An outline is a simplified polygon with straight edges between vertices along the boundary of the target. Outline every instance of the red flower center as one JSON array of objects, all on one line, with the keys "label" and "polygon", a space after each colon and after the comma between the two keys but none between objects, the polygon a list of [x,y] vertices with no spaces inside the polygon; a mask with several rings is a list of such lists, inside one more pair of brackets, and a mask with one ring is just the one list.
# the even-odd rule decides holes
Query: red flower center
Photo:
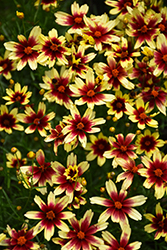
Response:
[{"label": "red flower center", "polygon": [[3,123],[5,126],[9,126],[10,125],[10,121],[6,119],[3,121]]},{"label": "red flower center", "polygon": [[116,77],[118,76],[119,72],[117,69],[113,69],[112,72],[113,77],[117,78]]},{"label": "red flower center", "polygon": [[115,207],[115,208],[120,209],[122,208],[122,206],[121,202],[117,201],[114,203]]},{"label": "red flower center", "polygon": [[31,46],[30,48],[29,46],[25,48],[24,51],[27,55],[31,54],[32,52]]},{"label": "red flower center", "polygon": [[146,33],[148,29],[146,25],[145,25],[143,26],[142,26],[140,30],[142,33]]},{"label": "red flower center", "polygon": [[143,120],[144,120],[148,117],[147,116],[144,112],[140,114],[139,113],[139,117]]},{"label": "red flower center", "polygon": [[51,209],[50,211],[46,212],[46,218],[50,219],[48,220],[53,220],[55,218],[55,214]]},{"label": "red flower center", "polygon": [[40,165],[40,168],[42,172],[44,172],[46,168],[45,167],[44,165]]},{"label": "red flower center", "polygon": [[167,54],[166,54],[164,56],[163,54],[162,60],[163,58],[164,62],[167,62]]},{"label": "red flower center", "polygon": [[90,90],[87,92],[87,96],[91,97],[95,95],[95,94],[94,90]]},{"label": "red flower center", "polygon": [[84,239],[85,235],[85,233],[81,231],[80,230],[77,234],[77,237],[80,239]]},{"label": "red flower center", "polygon": [[120,109],[122,107],[122,103],[118,102],[116,103],[116,107]]},{"label": "red flower center", "polygon": [[157,91],[153,90],[152,90],[151,94],[155,97],[157,97],[159,95]]},{"label": "red flower center", "polygon": [[21,99],[20,95],[19,97],[18,95],[15,99],[16,101],[20,101]]},{"label": "red flower center", "polygon": [[21,246],[23,246],[26,242],[27,241],[25,237],[24,236],[20,236],[17,240],[17,244]]},{"label": "red flower center", "polygon": [[65,91],[65,87],[62,85],[58,87],[58,91],[64,93]]},{"label": "red flower center", "polygon": [[158,223],[159,227],[163,228],[164,226],[164,222],[163,221],[159,221]]},{"label": "red flower center", "polygon": [[157,169],[155,170],[154,171],[154,172],[157,177],[161,177],[163,173],[161,169]]},{"label": "red flower center", "polygon": [[2,67],[4,68],[2,69],[6,69],[8,65],[6,64],[8,63],[4,63]]},{"label": "red flower center", "polygon": [[124,51],[122,51],[121,56],[121,58],[126,58],[128,56],[128,52]]},{"label": "red flower center", "polygon": [[145,141],[145,145],[148,146],[152,143],[149,141]]},{"label": "red flower center", "polygon": [[94,36],[98,38],[101,37],[102,33],[99,31],[95,31]]},{"label": "red flower center", "polygon": [[158,29],[159,27],[161,32],[165,31],[165,25],[161,24],[159,24],[158,27]]},{"label": "red flower center", "polygon": [[120,145],[122,146],[120,148],[122,152],[125,152],[127,150],[127,146]]},{"label": "red flower center", "polygon": [[121,247],[119,247],[118,250],[125,250],[125,248]]},{"label": "red flower center", "polygon": [[138,170],[137,166],[133,166],[132,170],[130,170],[134,173],[136,173]]},{"label": "red flower center", "polygon": [[80,24],[82,21],[82,17],[76,17],[74,20],[75,23]]},{"label": "red flower center", "polygon": [[103,144],[99,144],[99,146],[98,146],[100,150],[103,150],[104,149],[104,145]]},{"label": "red flower center", "polygon": [[84,128],[84,124],[81,122],[77,124],[77,129],[82,130]]},{"label": "red flower center", "polygon": [[53,51],[57,51],[58,49],[58,45],[53,43],[50,47],[51,50]]},{"label": "red flower center", "polygon": [[128,2],[124,3],[124,8],[128,7],[126,6],[131,6],[133,4],[131,2]]},{"label": "red flower center", "polygon": [[40,123],[40,119],[39,118],[35,118],[33,122],[35,123],[33,124],[39,125]]}]

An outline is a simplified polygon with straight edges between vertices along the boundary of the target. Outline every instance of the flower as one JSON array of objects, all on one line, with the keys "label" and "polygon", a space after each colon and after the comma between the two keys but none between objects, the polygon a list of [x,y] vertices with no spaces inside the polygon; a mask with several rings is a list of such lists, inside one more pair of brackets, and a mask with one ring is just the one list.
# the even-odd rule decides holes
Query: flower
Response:
[{"label": "flower", "polygon": [[41,28],[38,26],[36,26],[31,30],[28,40],[22,35],[18,35],[17,37],[19,41],[19,43],[11,41],[9,42],[4,43],[5,48],[11,52],[9,55],[9,59],[12,60],[17,61],[17,70],[21,70],[26,66],[27,62],[32,70],[36,70],[37,68],[37,64],[38,50],[40,46],[39,41],[38,39],[41,32]]},{"label": "flower", "polygon": [[14,155],[10,153],[8,153],[7,152],[6,157],[8,161],[6,162],[6,166],[9,168],[14,168],[18,169],[22,166],[23,166],[27,163],[27,159],[26,158],[22,158],[21,152],[17,149],[17,150]]},{"label": "flower", "polygon": [[146,129],[144,132],[144,134],[139,134],[135,143],[137,146],[136,153],[138,154],[142,154],[143,152],[150,158],[152,154],[153,154],[156,149],[157,151],[159,146],[160,147],[164,146],[165,142],[163,140],[159,139],[158,140],[159,134],[158,132],[154,132],[152,135],[150,130]]},{"label": "flower", "polygon": [[46,10],[46,12],[49,7],[53,7],[56,8],[57,6],[57,0],[37,0],[34,4],[34,6],[38,7],[40,3],[42,6],[43,10]]},{"label": "flower", "polygon": [[80,99],[75,101],[75,104],[78,105],[82,105],[86,103],[87,103],[87,106],[92,109],[94,108],[94,105],[101,105],[106,103],[106,102],[111,100],[112,101],[115,97],[114,95],[110,94],[103,93],[103,92],[107,87],[108,86],[107,84],[103,84],[97,85],[95,80],[93,71],[89,69],[85,76],[85,81],[78,77],[75,78],[75,84],[71,84],[70,86],[70,90],[74,93],[73,96],[76,97],[80,97]]},{"label": "flower", "polygon": [[91,161],[95,159],[97,156],[97,163],[100,167],[101,166],[105,163],[106,159],[103,155],[105,151],[111,150],[111,146],[108,142],[108,138],[105,136],[104,136],[102,132],[98,134],[98,137],[97,137],[94,135],[90,135],[89,138],[91,142],[88,142],[86,145],[85,150],[87,150],[92,151],[86,155],[86,157],[87,161]]},{"label": "flower", "polygon": [[129,7],[133,9],[134,7],[138,6],[138,0],[136,1],[130,0],[126,1],[128,0],[120,0],[116,1],[110,0],[106,0],[105,3],[110,6],[113,7],[109,12],[110,14],[115,15],[120,13],[120,15],[126,15],[124,14],[128,13],[128,9]]},{"label": "flower", "polygon": [[52,120],[55,116],[55,113],[53,112],[48,113],[50,114],[45,115],[46,105],[42,102],[40,102],[38,106],[38,110],[36,115],[35,111],[29,106],[26,106],[25,109],[25,114],[19,114],[18,117],[19,121],[23,122],[24,123],[31,123],[31,125],[25,129],[25,133],[29,134],[34,132],[37,129],[40,134],[42,137],[46,136],[46,130],[44,129],[49,129],[49,125],[48,121]]},{"label": "flower", "polygon": [[19,122],[18,117],[19,116],[18,112],[18,108],[16,108],[12,109],[9,113],[7,106],[5,105],[1,105],[0,108],[1,113],[0,116],[0,131],[6,130],[4,131],[9,134],[13,133],[12,132],[12,129],[19,130],[19,131],[23,131],[24,129],[25,128],[21,125],[16,123],[18,123]]},{"label": "flower", "polygon": [[94,127],[92,126],[103,124],[105,123],[105,119],[101,118],[98,118],[94,119],[95,115],[95,112],[91,110],[93,109],[88,108],[85,112],[82,118],[78,110],[74,104],[70,109],[71,115],[63,117],[63,122],[67,124],[68,125],[63,128],[63,134],[66,135],[64,142],[67,143],[72,141],[77,137],[81,143],[84,148],[86,147],[87,139],[87,137],[85,133],[95,133],[100,131],[100,128],[96,127]]},{"label": "flower", "polygon": [[40,197],[36,195],[34,199],[35,203],[38,205],[41,210],[40,212],[38,211],[28,211],[24,216],[30,219],[38,219],[41,221],[34,227],[34,231],[38,233],[42,231],[44,228],[44,238],[48,241],[50,240],[54,233],[54,226],[58,227],[60,229],[66,231],[68,231],[68,227],[65,222],[61,220],[73,218],[74,214],[73,213],[65,211],[61,211],[66,207],[67,207],[69,199],[68,196],[64,196],[61,198],[56,198],[55,200],[55,196],[53,192],[50,192],[47,198],[47,206],[45,203]]},{"label": "flower", "polygon": [[56,173],[53,177],[53,183],[55,184],[57,184],[60,185],[56,187],[54,193],[57,195],[61,194],[65,191],[66,194],[69,198],[69,203],[72,202],[74,195],[74,191],[80,191],[82,188],[82,186],[80,182],[79,183],[79,178],[89,167],[89,165],[87,161],[80,162],[77,166],[77,156],[72,153],[67,157],[67,168],[66,168],[60,163],[56,161],[52,162],[51,167],[52,165],[52,167]]},{"label": "flower", "polygon": [[71,75],[70,72],[63,67],[62,67],[59,75],[58,71],[54,68],[48,71],[45,71],[45,76],[42,77],[42,78],[44,82],[39,84],[41,88],[48,90],[49,91],[45,92],[44,97],[45,98],[50,102],[55,102],[59,104],[59,105],[63,105],[68,109],[70,108],[71,104],[73,104],[72,100],[69,98],[74,95],[73,94],[69,87],[69,83],[71,79]]},{"label": "flower", "polygon": [[114,159],[113,164],[112,162],[113,167],[117,167],[117,158],[122,158],[126,160],[126,161],[130,158],[134,159],[137,158],[137,155],[132,151],[137,148],[136,147],[134,144],[130,144],[134,138],[135,136],[135,134],[129,133],[125,138],[125,140],[123,134],[120,134],[116,135],[117,141],[116,140],[114,137],[109,137],[109,143],[111,144],[112,148],[104,153],[103,156],[110,159],[114,157]]},{"label": "flower", "polygon": [[46,188],[47,182],[48,182],[51,187],[53,184],[52,179],[55,173],[54,169],[52,167],[50,162],[45,162],[45,155],[42,149],[39,149],[36,153],[36,159],[39,165],[38,167],[35,163],[31,166],[26,166],[20,167],[20,172],[26,175],[27,175],[28,180],[32,187],[38,185],[39,188],[36,189],[43,194],[43,195],[47,193],[47,186]]},{"label": "flower", "polygon": [[140,213],[135,209],[132,207],[143,205],[146,201],[147,197],[143,196],[144,195],[139,195],[132,197],[126,199],[127,195],[127,191],[121,189],[119,193],[118,194],[117,188],[113,181],[109,180],[110,181],[106,181],[106,189],[111,199],[109,199],[102,197],[94,197],[90,198],[91,205],[92,204],[96,204],[101,205],[107,207],[107,209],[103,212],[101,214],[99,218],[98,222],[102,222],[107,221],[110,216],[111,216],[111,220],[114,222],[119,223],[123,231],[125,231],[129,230],[129,224],[128,220],[127,215],[131,218],[137,221],[142,219],[142,217]]},{"label": "flower", "polygon": [[164,196],[165,192],[165,188],[164,184],[167,182],[167,155],[166,155],[162,158],[161,154],[159,151],[155,150],[153,154],[153,161],[149,158],[146,156],[141,156],[142,162],[146,167],[138,170],[141,176],[147,177],[143,184],[144,187],[148,189],[152,187],[154,185],[155,192],[154,196],[155,194],[156,199],[160,199]]},{"label": "flower", "polygon": [[[75,249],[79,250],[92,249],[92,247],[101,245],[103,244],[103,240],[96,236],[94,236],[95,233],[104,229],[107,227],[108,223],[103,222],[92,225],[90,225],[92,218],[94,214],[91,209],[86,211],[83,217],[79,221],[74,217],[68,220],[72,228],[68,228],[68,231],[64,232],[65,231],[59,231],[58,233],[60,237],[64,239],[68,239],[68,242],[64,245],[63,245],[61,249],[64,250]],[[53,237],[53,241],[54,243],[54,239]]]},{"label": "flower", "polygon": [[13,71],[16,70],[16,62],[15,62],[11,60],[10,61],[8,57],[10,53],[10,52],[6,50],[4,54],[4,58],[0,57],[0,75],[2,74],[7,80],[11,79],[12,75],[11,77],[11,72],[9,71]]},{"label": "flower", "polygon": [[55,14],[56,20],[54,21],[60,25],[65,26],[72,26],[68,31],[68,33],[75,33],[79,31],[85,27],[86,26],[83,18],[85,14],[86,15],[87,14],[89,7],[87,4],[81,5],[81,7],[79,7],[79,4],[75,2],[71,5],[71,11],[72,15],[66,13],[61,11],[56,12]]},{"label": "flower", "polygon": [[13,103],[18,102],[23,105],[27,105],[25,104],[29,103],[29,99],[27,98],[30,98],[32,94],[32,92],[28,91],[27,93],[28,87],[29,86],[24,86],[21,90],[21,85],[18,83],[17,82],[14,86],[14,92],[11,88],[7,89],[6,88],[6,92],[8,96],[1,97],[8,102],[6,102],[6,105],[11,105]]},{"label": "flower", "polygon": [[49,67],[49,68],[53,67],[56,61],[56,59],[63,65],[68,63],[68,61],[65,56],[70,54],[69,51],[69,49],[65,47],[65,37],[63,36],[58,37],[58,33],[56,29],[53,28],[53,29],[48,32],[48,36],[44,36],[42,33],[39,37],[39,39],[41,44],[40,53],[37,59],[38,63],[45,66],[46,65],[50,66]]}]

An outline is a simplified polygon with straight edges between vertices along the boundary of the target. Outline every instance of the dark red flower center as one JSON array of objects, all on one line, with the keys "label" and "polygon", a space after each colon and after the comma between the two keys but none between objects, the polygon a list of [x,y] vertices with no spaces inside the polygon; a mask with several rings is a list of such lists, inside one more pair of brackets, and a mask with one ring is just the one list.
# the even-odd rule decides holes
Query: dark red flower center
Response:
[{"label": "dark red flower center", "polygon": [[100,150],[103,150],[104,149],[104,145],[103,144],[99,144],[98,146]]},{"label": "dark red flower center", "polygon": [[6,64],[8,63],[4,63],[2,67],[4,68],[2,69],[6,69],[8,65]]},{"label": "dark red flower center", "polygon": [[163,228],[164,227],[164,223],[163,220],[158,222],[159,227]]},{"label": "dark red flower center", "polygon": [[152,143],[149,141],[145,141],[145,145],[148,146]]},{"label": "dark red flower center", "polygon": [[77,125],[77,129],[82,130],[84,128],[84,124],[81,122],[80,121]]},{"label": "dark red flower center", "polygon": [[58,88],[58,91],[64,93],[65,91],[65,87],[62,85],[61,84]]},{"label": "dark red flower center", "polygon": [[20,101],[21,99],[20,95],[19,97],[18,95],[15,99],[16,101]]},{"label": "dark red flower center", "polygon": [[82,21],[83,20],[82,17],[76,17],[74,20],[75,23],[80,24]]},{"label": "dark red flower center", "polygon": [[125,248],[123,247],[119,247],[118,250],[125,250]]},{"label": "dark red flower center", "polygon": [[55,218],[55,214],[51,209],[50,211],[46,212],[46,218],[50,219],[48,220],[53,220]]},{"label": "dark red flower center", "polygon": [[57,51],[58,49],[58,45],[53,43],[52,44],[50,47],[51,50],[53,51]]},{"label": "dark red flower center", "polygon": [[125,2],[124,4],[124,8],[128,7],[126,6],[131,6],[133,4],[130,2]]},{"label": "dark red flower center", "polygon": [[138,171],[138,167],[136,166],[132,166],[134,167],[130,170],[134,173],[136,173]]},{"label": "dark red flower center", "polygon": [[45,165],[40,165],[41,172],[44,172],[47,168]]},{"label": "dark red flower center", "polygon": [[122,208],[122,206],[121,202],[117,201],[114,203],[115,207],[115,208],[120,209]]},{"label": "dark red flower center", "polygon": [[159,24],[158,27],[158,29],[159,27],[161,32],[165,31],[165,25],[161,24]]},{"label": "dark red flower center", "polygon": [[113,77],[117,78],[116,77],[118,76],[119,72],[117,69],[113,69],[112,72]]},{"label": "dark red flower center", "polygon": [[122,51],[121,56],[121,58],[126,58],[128,56],[128,52],[126,51]]},{"label": "dark red flower center", "polygon": [[116,105],[116,106],[118,109],[122,108],[122,103],[121,102],[117,102]]},{"label": "dark red flower center", "polygon": [[35,118],[33,122],[34,124],[39,125],[40,123],[40,119],[39,118]]},{"label": "dark red flower center", "polygon": [[94,96],[95,94],[94,90],[90,90],[87,92],[87,96],[90,97]]},{"label": "dark red flower center", "polygon": [[20,236],[17,240],[17,244],[21,246],[23,246],[26,242],[27,241],[25,237],[26,236]]},{"label": "dark red flower center", "polygon": [[3,121],[4,126],[5,125],[6,126],[10,126],[10,121],[6,119]]},{"label": "dark red flower center", "polygon": [[127,150],[127,146],[121,145],[120,149],[121,149],[122,152],[125,152]]},{"label": "dark red flower center", "polygon": [[156,97],[160,94],[155,90],[152,90],[151,93],[154,97]]},{"label": "dark red flower center", "polygon": [[31,46],[30,48],[29,46],[25,48],[24,51],[27,55],[31,54],[32,52]]},{"label": "dark red flower center", "polygon": [[102,33],[99,31],[95,31],[94,36],[98,38],[101,37]]},{"label": "dark red flower center", "polygon": [[148,29],[146,25],[143,25],[140,30],[142,33],[146,33]]},{"label": "dark red flower center", "polygon": [[161,177],[163,174],[162,170],[158,168],[159,169],[154,170],[154,172],[157,177]]},{"label": "dark red flower center", "polygon": [[143,120],[144,120],[148,117],[147,116],[144,112],[140,114],[139,113],[139,117]]},{"label": "dark red flower center", "polygon": [[77,234],[77,237],[80,239],[84,239],[85,235],[85,233],[81,231],[80,230]]},{"label": "dark red flower center", "polygon": [[166,54],[164,56],[163,54],[162,60],[163,58],[164,62],[167,62],[167,54]]}]

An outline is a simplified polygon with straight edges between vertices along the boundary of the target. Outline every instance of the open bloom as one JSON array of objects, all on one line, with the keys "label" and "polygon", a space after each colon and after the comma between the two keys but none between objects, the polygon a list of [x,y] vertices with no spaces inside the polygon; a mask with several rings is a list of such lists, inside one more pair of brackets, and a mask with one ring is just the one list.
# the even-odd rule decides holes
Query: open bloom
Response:
[{"label": "open bloom", "polygon": [[[79,221],[74,217],[68,220],[71,226],[72,227],[67,229],[69,230],[65,232],[63,230],[58,232],[59,236],[64,239],[68,239],[67,243],[63,245],[61,249],[64,250],[70,250],[74,249],[81,250],[92,249],[92,247],[101,245],[104,243],[103,240],[93,234],[104,229],[107,227],[108,223],[104,222],[99,223],[92,225],[90,225],[94,214],[91,209],[86,211],[83,217]],[[54,239],[53,237],[53,241],[54,243]]]},{"label": "open bloom", "polygon": [[41,28],[38,26],[35,26],[31,31],[28,40],[22,35],[18,35],[17,37],[19,41],[19,43],[11,41],[9,42],[4,43],[5,48],[11,52],[9,55],[9,59],[17,61],[17,70],[21,70],[26,66],[27,62],[32,70],[36,70],[37,68],[37,60],[38,54],[39,56],[38,50],[40,47],[39,41],[38,39],[41,32]]},{"label": "open bloom", "polygon": [[142,159],[142,163],[147,167],[138,170],[141,176],[147,177],[143,184],[144,187],[148,189],[151,188],[154,184],[155,191],[155,195],[156,199],[160,199],[164,196],[165,192],[165,185],[164,185],[167,181],[167,155],[166,155],[162,158],[161,154],[160,152],[156,150],[153,155],[153,161],[149,158],[146,156],[141,157]]},{"label": "open bloom", "polygon": [[47,10],[49,7],[53,7],[56,8],[57,6],[57,0],[37,0],[34,4],[34,6],[38,7],[40,3],[42,6],[43,10]]},{"label": "open bloom", "polygon": [[26,106],[25,110],[25,114],[19,114],[18,117],[19,121],[23,122],[24,123],[31,123],[31,125],[25,129],[25,133],[29,134],[34,132],[37,129],[42,137],[46,136],[46,130],[44,129],[49,129],[49,125],[48,121],[52,120],[55,116],[55,113],[53,112],[48,113],[50,114],[45,115],[46,105],[42,102],[40,102],[38,106],[38,110],[36,114],[35,112],[30,106]]},{"label": "open bloom", "polygon": [[111,199],[109,199],[102,197],[93,197],[89,199],[92,204],[96,204],[101,205],[107,207],[107,209],[103,212],[101,214],[98,221],[101,222],[107,221],[110,216],[112,221],[118,223],[120,223],[121,228],[125,231],[130,228],[128,220],[127,215],[131,218],[137,221],[142,219],[142,217],[140,213],[135,209],[132,207],[143,205],[146,201],[147,197],[142,196],[144,195],[139,195],[132,197],[126,199],[127,195],[127,191],[121,189],[119,193],[118,194],[117,188],[113,181],[111,180],[110,180],[106,182],[106,189]]},{"label": "open bloom", "polygon": [[82,118],[78,110],[75,105],[73,106],[71,106],[70,113],[71,111],[71,115],[63,117],[63,122],[67,124],[68,125],[63,128],[63,134],[67,136],[65,137],[64,142],[66,143],[70,142],[75,139],[74,138],[78,137],[79,140],[84,148],[86,147],[87,139],[86,133],[95,133],[100,131],[100,128],[96,127],[92,127],[98,125],[103,124],[105,123],[105,119],[101,118],[98,118],[94,119],[95,115],[95,113],[92,109],[88,108],[85,112]]},{"label": "open bloom", "polygon": [[55,200],[55,195],[51,192],[50,192],[47,198],[47,206],[45,203],[40,197],[36,195],[34,199],[35,203],[38,205],[41,210],[42,211],[28,211],[24,216],[30,219],[38,219],[41,221],[35,226],[34,231],[38,233],[42,231],[44,228],[44,238],[49,241],[53,235],[55,230],[54,228],[55,226],[62,230],[66,231],[67,232],[68,231],[68,227],[65,222],[61,220],[73,218],[74,214],[73,213],[66,211],[61,211],[66,207],[67,207],[69,199],[66,195],[61,198],[56,198]]},{"label": "open bloom", "polygon": [[109,12],[110,14],[115,15],[120,13],[121,16],[122,14],[122,16],[126,14],[127,12],[128,14],[128,9],[127,7],[133,8],[137,6],[138,6],[138,0],[137,1],[131,0],[119,0],[117,1],[113,0],[115,1],[111,0],[106,0],[105,3],[110,6],[113,7]]},{"label": "open bloom", "polygon": [[32,92],[28,91],[27,93],[28,87],[29,86],[24,86],[21,90],[21,85],[18,83],[17,82],[14,86],[14,92],[11,88],[7,89],[6,88],[6,92],[8,96],[4,96],[3,99],[7,101],[6,104],[7,105],[11,105],[13,103],[18,102],[23,105],[27,105],[25,104],[29,103],[29,99],[27,98],[30,98],[32,94]]},{"label": "open bloom", "polygon": [[4,57],[3,59],[0,55],[0,76],[1,74],[8,80],[12,77],[11,72],[12,71],[16,70],[16,62],[13,61],[8,58],[8,57],[10,53],[10,51],[6,50],[4,56]]},{"label": "open bloom", "polygon": [[23,166],[27,163],[27,159],[26,158],[22,158],[21,152],[17,149],[16,153],[14,155],[10,153],[8,153],[7,152],[6,157],[8,161],[6,162],[6,166],[9,168],[14,168],[18,169],[22,166]]}]

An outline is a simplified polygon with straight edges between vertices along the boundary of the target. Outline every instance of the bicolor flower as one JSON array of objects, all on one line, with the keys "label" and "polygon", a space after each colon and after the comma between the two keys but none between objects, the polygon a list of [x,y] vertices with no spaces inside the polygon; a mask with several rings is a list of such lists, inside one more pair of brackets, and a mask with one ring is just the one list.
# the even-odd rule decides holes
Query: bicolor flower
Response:
[{"label": "bicolor flower", "polygon": [[101,205],[107,207],[107,209],[103,212],[101,214],[98,221],[101,222],[107,221],[110,216],[111,216],[111,220],[114,222],[119,223],[123,231],[126,231],[130,229],[129,222],[127,216],[127,215],[132,219],[133,219],[137,221],[142,219],[142,217],[140,213],[135,209],[133,207],[139,206],[143,205],[146,201],[147,197],[146,197],[142,195],[138,195],[133,197],[127,198],[127,191],[121,189],[119,193],[118,194],[117,188],[113,181],[111,180],[110,180],[106,182],[106,190],[110,197],[110,199],[102,197],[94,197],[90,198],[91,205],[92,204],[96,204]]},{"label": "bicolor flower", "polygon": [[45,137],[46,135],[46,130],[50,129],[49,128],[49,123],[47,122],[51,120],[55,117],[55,113],[54,112],[50,112],[50,113],[46,115],[45,116],[46,106],[43,102],[40,102],[38,106],[38,110],[36,114],[35,112],[30,106],[26,106],[25,109],[25,114],[19,114],[18,117],[19,121],[20,121],[27,124],[31,123],[31,125],[25,129],[25,133],[30,134],[34,132],[37,129],[41,136]]},{"label": "bicolor flower", "polygon": [[0,108],[1,113],[0,114],[0,131],[3,131],[3,129],[6,133],[10,134],[12,133],[12,129],[19,130],[19,131],[23,131],[24,129],[25,128],[21,125],[17,123],[19,122],[18,116],[21,114],[18,114],[18,108],[16,108],[12,109],[9,113],[7,106],[5,105],[1,105]]},{"label": "bicolor flower", "polygon": [[22,166],[23,166],[27,163],[27,159],[26,158],[22,158],[21,152],[17,149],[16,153],[15,154],[7,153],[6,155],[7,163],[6,161],[6,166],[9,168],[14,168],[18,169]]},{"label": "bicolor flower", "polygon": [[117,1],[113,0],[115,1],[111,0],[106,0],[105,3],[110,6],[113,7],[109,12],[111,15],[115,15],[120,13],[121,17],[122,16],[128,13],[128,9],[129,7],[133,9],[134,7],[138,6],[138,0],[127,0],[129,1],[125,0],[119,0]]},{"label": "bicolor flower", "polygon": [[[75,249],[80,250],[93,249],[94,247],[98,247],[104,243],[102,239],[94,235],[95,233],[100,231],[106,228],[108,224],[109,223],[103,222],[92,225],[91,224],[92,218],[94,214],[91,209],[86,211],[83,217],[79,221],[74,217],[68,220],[71,226],[68,230],[69,231],[63,231],[63,230],[58,232],[59,236],[60,237],[64,239],[68,239],[67,243],[60,249],[65,250]],[[53,237],[53,241],[54,243],[54,239]]]},{"label": "bicolor flower", "polygon": [[63,122],[67,124],[68,125],[63,128],[63,134],[66,135],[64,142],[67,143],[72,141],[77,137],[84,148],[86,147],[87,140],[87,136],[86,133],[95,133],[100,131],[100,128],[94,126],[100,125],[105,123],[105,119],[101,118],[98,118],[94,119],[95,117],[95,113],[92,109],[88,108],[85,112],[82,118],[78,110],[75,105],[73,106],[71,106],[70,113],[71,111],[71,115],[63,117]]},{"label": "bicolor flower", "polygon": [[12,88],[6,89],[6,92],[8,96],[1,97],[8,102],[6,102],[6,105],[11,105],[13,103],[18,102],[22,105],[26,105],[31,100],[27,99],[30,98],[32,94],[32,92],[28,91],[27,93],[28,87],[29,86],[24,86],[21,90],[21,85],[18,83],[17,82],[14,86],[14,90],[10,89]]},{"label": "bicolor flower", "polygon": [[12,75],[11,76],[11,71],[17,70],[16,69],[16,62],[9,59],[8,57],[10,53],[7,49],[4,54],[4,58],[3,59],[0,55],[0,75],[2,74],[7,80],[11,79]]},{"label": "bicolor flower", "polygon": [[22,35],[18,35],[17,37],[19,41],[19,44],[18,42],[14,42],[12,41],[4,43],[5,48],[11,52],[9,55],[9,59],[16,61],[17,61],[17,70],[21,70],[26,66],[27,62],[32,70],[36,70],[37,68],[37,58],[39,54],[38,51],[40,47],[39,40],[39,36],[41,33],[41,28],[38,26],[36,26],[31,30],[28,40]]},{"label": "bicolor flower", "polygon": [[56,8],[57,6],[57,0],[37,0],[34,4],[35,7],[38,7],[40,3],[42,6],[43,10],[44,10],[48,11],[46,10],[51,7]]},{"label": "bicolor flower", "polygon": [[66,232],[68,231],[68,227],[66,223],[61,220],[71,219],[74,215],[73,213],[67,211],[63,211],[65,207],[67,207],[69,200],[68,196],[64,196],[61,198],[55,198],[54,192],[50,192],[47,198],[47,206],[45,203],[40,197],[36,195],[34,199],[34,202],[38,205],[41,210],[42,211],[28,211],[25,215],[26,218],[40,220],[40,222],[34,227],[34,231],[37,233],[42,232],[40,231],[44,230],[44,237],[48,242],[54,234],[55,228],[55,226],[60,229]]}]

